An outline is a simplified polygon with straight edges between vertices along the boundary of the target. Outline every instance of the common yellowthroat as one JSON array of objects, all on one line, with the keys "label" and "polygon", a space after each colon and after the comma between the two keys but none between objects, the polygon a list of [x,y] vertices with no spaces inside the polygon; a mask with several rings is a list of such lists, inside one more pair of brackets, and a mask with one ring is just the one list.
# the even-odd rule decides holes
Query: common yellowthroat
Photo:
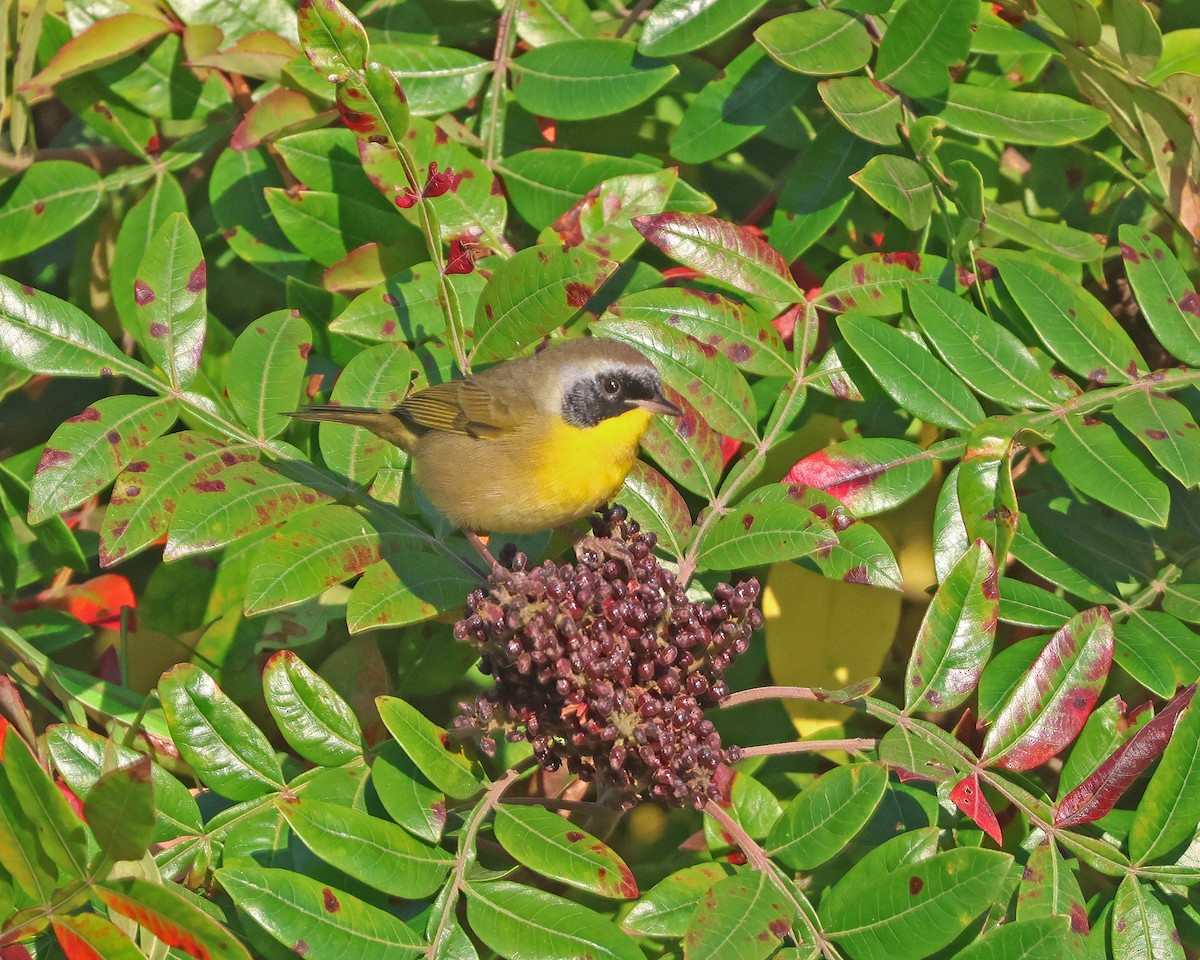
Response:
[{"label": "common yellowthroat", "polygon": [[527,532],[555,527],[585,515],[618,493],[636,458],[638,445],[654,414],[681,415],[681,410],[663,396],[659,374],[653,364],[636,349],[606,338],[562,340],[527,358],[511,360],[470,376],[417,391],[389,410],[330,405],[309,406],[290,414],[297,419],[343,423],[362,427],[405,450],[412,458],[414,478],[435,507],[456,525],[472,531]]}]

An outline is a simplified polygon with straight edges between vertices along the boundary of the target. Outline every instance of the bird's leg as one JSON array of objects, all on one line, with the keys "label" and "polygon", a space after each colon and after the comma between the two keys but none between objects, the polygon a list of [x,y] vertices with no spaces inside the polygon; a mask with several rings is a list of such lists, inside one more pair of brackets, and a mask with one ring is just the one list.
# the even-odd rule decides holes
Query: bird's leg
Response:
[{"label": "bird's leg", "polygon": [[464,530],[465,537],[487,565],[489,570],[499,567],[500,565],[490,552],[487,545],[477,534],[470,530]]}]

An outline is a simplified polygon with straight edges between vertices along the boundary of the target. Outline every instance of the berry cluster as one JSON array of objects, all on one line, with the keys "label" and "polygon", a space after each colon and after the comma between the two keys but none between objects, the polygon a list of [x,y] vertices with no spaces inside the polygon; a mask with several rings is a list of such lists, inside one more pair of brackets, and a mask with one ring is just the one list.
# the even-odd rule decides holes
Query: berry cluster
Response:
[{"label": "berry cluster", "polygon": [[662,568],[652,553],[657,537],[640,531],[621,506],[615,506],[592,519],[594,534],[576,544],[576,565],[548,562],[530,569],[521,553],[491,572],[488,591],[476,590],[468,599],[468,615],[455,626],[455,636],[480,648],[484,671],[494,674],[495,687],[464,707],[458,726],[489,734],[502,729],[510,741],[529,740],[540,763],[551,771],[563,765],[585,780],[596,780],[603,801],[626,807],[645,797],[698,806],[721,795],[713,776],[721,764],[738,760],[738,748],[725,748],[703,708],[716,705],[730,693],[723,675],[733,660],[747,649],[752,631],[761,626],[758,581],[718,585],[712,605],[689,601],[673,573]]}]

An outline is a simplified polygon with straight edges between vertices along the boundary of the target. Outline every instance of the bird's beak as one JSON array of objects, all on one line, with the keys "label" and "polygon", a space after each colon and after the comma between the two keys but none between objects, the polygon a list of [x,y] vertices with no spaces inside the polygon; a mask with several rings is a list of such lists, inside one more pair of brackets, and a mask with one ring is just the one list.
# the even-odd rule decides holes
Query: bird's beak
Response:
[{"label": "bird's beak", "polygon": [[682,416],[683,412],[679,407],[665,398],[660,391],[656,391],[654,396],[649,399],[630,401],[635,406],[653,413],[677,417]]}]

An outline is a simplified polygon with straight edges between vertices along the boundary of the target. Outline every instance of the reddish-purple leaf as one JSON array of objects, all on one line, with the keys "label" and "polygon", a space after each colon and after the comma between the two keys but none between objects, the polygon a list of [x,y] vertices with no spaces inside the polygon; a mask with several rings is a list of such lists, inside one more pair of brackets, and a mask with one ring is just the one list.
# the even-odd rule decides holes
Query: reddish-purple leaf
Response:
[{"label": "reddish-purple leaf", "polygon": [[949,795],[958,808],[999,845],[1003,845],[1003,837],[997,817],[983,793],[976,773],[972,773],[958,782],[952,789]]},{"label": "reddish-purple leaf", "polygon": [[1042,764],[1073,740],[1083,727],[1106,680],[1112,661],[1114,641],[1110,614],[1106,607],[1094,607],[1075,616],[1057,632],[1004,702],[984,742],[983,756],[986,762],[1012,770],[1027,770]]},{"label": "reddish-purple leaf", "polygon": [[922,489],[932,477],[932,460],[925,451],[909,441],[887,438],[871,438],[836,443],[797,462],[782,479],[785,483],[802,485],[820,490],[842,502],[855,517],[865,517],[890,509],[909,499]]},{"label": "reddish-purple leaf", "polygon": [[763,239],[745,228],[709,215],[670,212],[634,217],[632,223],[642,236],[676,261],[745,292],[778,302],[789,303],[799,302],[803,297],[781,255]]},{"label": "reddish-purple leaf", "polygon": [[1180,714],[1190,704],[1198,685],[1194,683],[1179,692],[1160,713],[1119,746],[1095,771],[1058,803],[1054,819],[1055,826],[1074,826],[1095,821],[1111,811],[1120,797],[1146,768],[1165,750]]}]

